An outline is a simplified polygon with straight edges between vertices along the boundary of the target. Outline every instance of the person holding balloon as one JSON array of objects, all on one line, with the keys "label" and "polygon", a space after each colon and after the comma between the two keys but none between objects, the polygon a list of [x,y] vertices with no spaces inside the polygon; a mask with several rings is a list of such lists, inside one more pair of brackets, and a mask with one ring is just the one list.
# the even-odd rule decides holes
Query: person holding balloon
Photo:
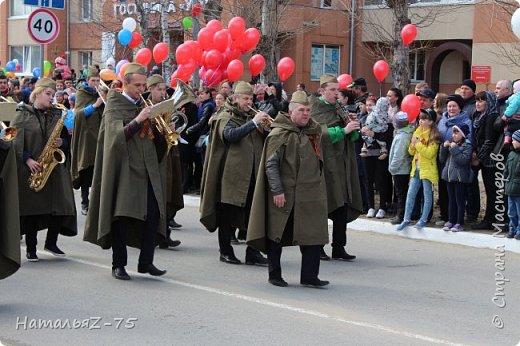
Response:
[{"label": "person holding balloon", "polygon": [[91,68],[86,81],[79,86],[76,96],[76,101],[74,113],[74,134],[72,142],[72,154],[71,173],[73,185],[76,189],[81,189],[81,213],[86,216],[89,206],[89,190],[92,183],[96,151],[97,141],[101,118],[104,110],[104,98],[106,98],[105,92],[99,89],[100,77],[97,68]]},{"label": "person holding balloon", "polygon": [[[360,123],[356,120],[351,120],[338,103],[339,82],[334,75],[325,74],[320,77],[320,97],[311,97],[311,117],[322,125],[322,152],[324,163],[324,173],[326,184],[327,195],[328,217],[333,221],[332,250],[332,258],[339,260],[352,260],[357,257],[349,254],[344,250],[347,243],[347,223],[356,219],[362,213],[362,201],[355,150],[355,142],[359,137]],[[322,248],[320,257],[323,261],[331,259]]]}]

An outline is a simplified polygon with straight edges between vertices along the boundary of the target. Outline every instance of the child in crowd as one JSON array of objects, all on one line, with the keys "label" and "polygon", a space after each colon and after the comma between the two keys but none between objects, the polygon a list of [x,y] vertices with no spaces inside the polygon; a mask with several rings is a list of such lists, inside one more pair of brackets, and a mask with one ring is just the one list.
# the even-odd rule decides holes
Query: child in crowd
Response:
[{"label": "child in crowd", "polygon": [[504,129],[504,144],[510,145],[512,140],[512,133],[510,130],[510,126],[514,123],[518,123],[520,120],[512,118],[516,115],[514,114],[520,113],[520,80],[517,80],[513,86],[514,94],[506,100],[507,107],[501,119],[507,124]]},{"label": "child in crowd", "polygon": [[[385,133],[388,129],[388,124],[391,120],[388,114],[389,105],[389,101],[386,97],[381,97],[377,102],[374,108],[368,115],[366,119],[365,127],[372,131],[376,133]],[[380,160],[385,160],[388,156],[388,146],[386,142],[381,140],[378,140],[373,137],[367,136],[363,136],[364,144],[360,154],[361,157],[366,157],[368,150],[374,143],[374,140],[379,145],[380,149],[380,156],[377,158]]]},{"label": "child in crowd", "polygon": [[408,148],[415,128],[409,124],[409,118],[407,113],[400,111],[395,114],[394,119],[395,119],[396,131],[389,154],[389,165],[388,169],[393,178],[395,190],[397,198],[397,209],[395,217],[389,221],[393,224],[399,224],[403,221],[404,217],[405,206],[408,189],[408,185],[410,178],[411,164],[412,158],[408,152]]},{"label": "child in crowd", "polygon": [[463,230],[465,206],[465,193],[466,185],[472,181],[473,177],[473,172],[471,168],[471,162],[472,146],[466,138],[469,134],[470,130],[467,124],[461,124],[460,126],[454,125],[452,128],[452,141],[446,140],[440,149],[439,158],[440,163],[444,165],[442,170],[441,179],[446,182],[448,193],[448,220],[444,225],[443,230],[448,231],[458,232]]},{"label": "child in crowd", "polygon": [[513,148],[509,153],[504,174],[506,180],[505,187],[505,193],[508,197],[508,203],[509,231],[507,235],[508,238],[514,238],[520,241],[520,225],[519,221],[520,215],[520,130],[516,130],[512,136],[512,144]]},{"label": "child in crowd", "polygon": [[397,226],[396,230],[401,231],[411,224],[411,217],[417,194],[421,185],[423,186],[423,193],[424,203],[420,219],[415,225],[416,228],[422,228],[426,225],[430,211],[433,205],[432,190],[432,184],[438,183],[437,156],[440,139],[440,134],[431,114],[426,109],[421,109],[419,116],[419,126],[415,131],[412,137],[408,150],[409,154],[413,156],[412,163],[412,168],[410,174],[410,181],[406,199],[404,219],[401,224]]}]

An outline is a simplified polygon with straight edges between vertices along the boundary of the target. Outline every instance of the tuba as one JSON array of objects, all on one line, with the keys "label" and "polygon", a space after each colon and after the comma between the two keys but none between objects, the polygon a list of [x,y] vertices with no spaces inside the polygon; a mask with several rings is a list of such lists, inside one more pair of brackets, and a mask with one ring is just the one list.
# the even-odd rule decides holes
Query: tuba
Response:
[{"label": "tuba", "polygon": [[43,189],[50,175],[57,164],[63,164],[65,161],[65,155],[62,150],[56,147],[54,143],[55,139],[60,137],[61,132],[63,128],[65,119],[67,115],[68,110],[64,105],[58,104],[54,106],[62,111],[62,115],[53,130],[44,148],[37,161],[41,167],[41,171],[31,174],[28,180],[30,189],[36,192],[38,192]]}]

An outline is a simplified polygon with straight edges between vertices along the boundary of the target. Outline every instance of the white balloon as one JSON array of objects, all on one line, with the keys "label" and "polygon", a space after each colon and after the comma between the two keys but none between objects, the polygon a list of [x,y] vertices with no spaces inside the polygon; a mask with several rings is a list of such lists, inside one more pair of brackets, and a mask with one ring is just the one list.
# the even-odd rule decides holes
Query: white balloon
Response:
[{"label": "white balloon", "polygon": [[128,17],[124,19],[122,25],[123,29],[126,29],[132,32],[136,29],[136,26],[137,24],[134,18],[130,17]]},{"label": "white balloon", "polygon": [[12,60],[17,66],[19,63],[18,59],[14,59]]},{"label": "white balloon", "polygon": [[520,8],[516,10],[512,16],[511,21],[511,25],[513,33],[520,39]]}]

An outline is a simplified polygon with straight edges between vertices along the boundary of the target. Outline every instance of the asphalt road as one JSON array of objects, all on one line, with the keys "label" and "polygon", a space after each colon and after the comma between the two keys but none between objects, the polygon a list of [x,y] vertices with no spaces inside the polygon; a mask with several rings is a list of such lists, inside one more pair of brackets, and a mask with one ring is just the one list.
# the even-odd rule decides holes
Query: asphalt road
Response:
[{"label": "asphalt road", "polygon": [[[129,273],[133,280],[126,282],[111,278],[111,252],[82,241],[80,237],[59,239],[59,245],[68,254],[66,258],[55,258],[43,252],[44,232],[40,232],[39,263],[29,263],[23,260],[22,267],[14,276],[0,282],[0,341],[5,345],[245,345],[418,345],[431,344],[516,345],[520,339],[520,255],[507,252],[502,256],[499,251],[408,239],[369,232],[350,232],[348,251],[359,256],[355,262],[321,262],[320,278],[332,281],[327,289],[304,288],[299,285],[300,255],[298,248],[285,248],[282,257],[283,276],[291,285],[284,289],[267,284],[267,268],[245,265],[235,266],[219,262],[216,235],[203,230],[198,221],[197,207],[186,207],[176,218],[184,227],[172,234],[183,244],[175,250],[157,250],[155,264],[169,273],[158,279],[136,273],[137,250],[129,248]],[[244,259],[246,245],[237,245],[234,250],[239,258]],[[498,305],[506,304],[501,309],[491,301],[496,294]],[[85,218],[79,216],[81,234]]]}]

